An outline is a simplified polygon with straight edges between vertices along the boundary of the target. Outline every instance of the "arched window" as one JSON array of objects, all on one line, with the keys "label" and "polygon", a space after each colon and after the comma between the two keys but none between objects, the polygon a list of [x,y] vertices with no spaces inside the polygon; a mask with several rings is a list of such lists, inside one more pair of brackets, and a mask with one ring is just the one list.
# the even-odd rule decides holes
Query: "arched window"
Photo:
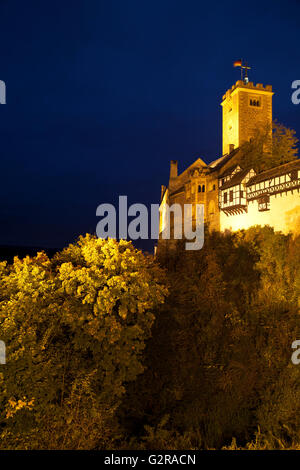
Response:
[{"label": "arched window", "polygon": [[202,185],[202,192],[205,192],[205,185]]},{"label": "arched window", "polygon": [[260,99],[250,99],[249,102],[250,106],[259,107],[260,107],[261,101],[260,103]]}]

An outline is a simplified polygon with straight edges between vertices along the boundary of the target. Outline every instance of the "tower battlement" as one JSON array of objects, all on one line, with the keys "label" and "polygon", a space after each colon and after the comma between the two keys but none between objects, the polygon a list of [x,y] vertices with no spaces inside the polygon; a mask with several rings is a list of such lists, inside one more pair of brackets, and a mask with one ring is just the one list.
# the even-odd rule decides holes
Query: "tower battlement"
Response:
[{"label": "tower battlement", "polygon": [[254,84],[253,82],[249,82],[247,83],[242,80],[238,80],[234,85],[232,85],[231,89],[227,90],[225,94],[223,95],[222,100],[224,100],[230,96],[235,89],[240,88],[244,88],[247,90],[251,90],[255,91],[260,90],[258,91],[272,92],[272,85],[266,85],[264,88],[264,85],[260,83]]},{"label": "tower battlement", "polygon": [[[202,203],[204,210],[204,222],[211,231],[235,231],[249,228],[255,225],[269,225],[277,231],[300,233],[300,160],[290,161],[257,174],[255,168],[247,166],[243,158],[245,150],[243,143],[257,137],[257,131],[263,130],[266,134],[261,152],[266,153],[272,152],[272,99],[273,95],[272,86],[249,82],[247,75],[244,80],[238,80],[224,95],[221,103],[223,116],[223,155],[207,165],[200,157],[181,173],[178,174],[177,161],[171,161],[170,177],[168,188],[162,186],[160,212],[160,235],[159,246],[164,247],[167,242],[162,236],[163,231],[169,226],[172,244],[175,240],[174,233],[175,219],[167,216],[169,207],[175,204],[179,205],[183,215],[185,204],[191,206],[192,221],[195,222],[196,206]],[[180,218],[180,224],[184,223]]]},{"label": "tower battlement", "polygon": [[[261,83],[246,82],[242,80],[238,80],[223,96],[221,104],[223,111],[223,154],[229,153],[234,148],[240,147],[240,145],[254,137],[257,129],[262,129],[268,127],[271,129],[272,121],[272,99],[273,93],[271,84],[264,87]],[[270,140],[268,145],[270,148],[271,142],[271,132],[270,133]]]}]

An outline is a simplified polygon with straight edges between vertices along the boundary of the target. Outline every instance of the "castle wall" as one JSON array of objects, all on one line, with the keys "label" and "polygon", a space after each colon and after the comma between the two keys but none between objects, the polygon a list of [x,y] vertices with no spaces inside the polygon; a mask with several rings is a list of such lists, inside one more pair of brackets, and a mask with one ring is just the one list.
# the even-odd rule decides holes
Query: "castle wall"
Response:
[{"label": "castle wall", "polygon": [[299,189],[285,193],[281,193],[270,196],[270,210],[260,212],[258,209],[258,200],[248,201],[248,211],[241,214],[231,215],[226,215],[222,210],[220,213],[220,230],[223,231],[227,230],[236,231],[242,229],[247,229],[252,226],[257,225],[269,225],[273,227],[275,231],[281,231],[286,234],[290,231],[300,233],[300,196]]},{"label": "castle wall", "polygon": [[[246,183],[255,177],[255,172],[251,169],[246,173],[240,173],[240,180],[237,172],[246,171],[238,167],[242,151],[241,144],[255,137],[257,129],[265,129],[269,124],[271,132],[272,116],[272,87],[239,80],[226,92],[221,103],[223,110],[223,154],[229,154],[213,166],[207,165],[200,157],[182,173],[178,174],[177,161],[171,161],[169,187],[165,192],[161,202],[160,233],[166,226],[165,208],[175,203],[180,204],[183,212],[184,204],[193,204],[192,217],[195,222],[195,204],[204,204],[204,221],[208,226],[210,231],[214,230],[218,231],[247,229],[255,225],[271,225],[276,231],[300,233],[300,193],[299,172],[294,186],[295,177],[291,174],[298,170],[298,164],[284,165],[274,169],[275,174],[263,173],[267,181],[259,180],[253,183],[253,187],[248,187]],[[172,239],[174,232],[174,228],[178,227],[177,223],[183,224],[182,218],[178,219],[172,215],[170,219],[170,234]],[[270,138],[262,151],[271,151],[272,140],[270,131]],[[278,188],[273,195],[269,189],[272,185]],[[159,240],[167,246],[167,240]]]},{"label": "castle wall", "polygon": [[[268,147],[264,151],[271,150],[271,135],[272,113],[272,94],[258,94],[257,90],[249,91],[245,91],[241,90],[239,93],[239,145],[255,137],[256,130],[259,128],[263,129],[268,125],[270,128],[270,138]],[[254,100],[259,98],[260,106],[250,106],[249,104],[250,100]]]},{"label": "castle wall", "polygon": [[238,95],[231,96],[230,92],[226,92],[226,99],[222,102],[223,112],[222,130],[223,140],[223,155],[230,152],[230,145],[234,145],[236,149],[239,145],[239,108]]},{"label": "castle wall", "polygon": [[230,153],[230,146],[233,145],[235,149],[255,136],[255,132],[257,128],[263,128],[268,125],[270,128],[270,139],[266,146],[265,151],[270,150],[271,146],[272,103],[272,87],[268,85],[264,88],[262,84],[255,85],[251,82],[246,84],[242,81],[237,81],[235,85],[223,95],[223,100],[221,104],[223,109],[223,154]]},{"label": "castle wall", "polygon": [[209,230],[213,230],[220,231],[220,219],[218,199],[218,179],[215,177],[212,178],[208,178],[207,185],[206,201],[205,210],[205,220],[209,226]]}]

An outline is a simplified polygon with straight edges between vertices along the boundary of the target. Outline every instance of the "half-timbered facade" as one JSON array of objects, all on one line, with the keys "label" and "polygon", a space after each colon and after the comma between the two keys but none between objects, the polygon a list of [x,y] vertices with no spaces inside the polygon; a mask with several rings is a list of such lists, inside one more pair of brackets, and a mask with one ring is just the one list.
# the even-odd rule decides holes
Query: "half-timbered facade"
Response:
[{"label": "half-timbered facade", "polygon": [[226,176],[222,175],[219,179],[219,207],[225,214],[230,215],[241,214],[239,213],[247,212],[247,191],[246,184],[255,174],[254,170],[242,170],[238,164],[237,166],[232,169],[226,172]]},{"label": "half-timbered facade", "polygon": [[[267,126],[271,128],[272,120],[272,87],[239,80],[223,97],[222,103],[223,117],[223,156],[208,164],[200,157],[179,175],[177,161],[171,160],[170,178],[168,186],[162,186],[161,196],[160,233],[165,229],[167,221],[165,207],[178,204],[183,208],[183,204],[192,204],[194,213],[195,205],[200,203],[204,205],[204,221],[211,230],[224,231],[228,230],[235,231],[248,228],[254,225],[269,225],[285,233],[291,231],[300,233],[300,159],[276,167],[258,174],[252,169],[242,168],[239,163],[242,159],[242,144],[253,138],[256,129]],[[268,141],[268,148],[272,137]]]},{"label": "half-timbered facade", "polygon": [[[255,225],[269,225],[285,233],[292,231],[299,231],[300,225],[300,160],[296,160],[280,166],[271,169],[256,175],[253,169],[245,175],[243,184],[245,197],[243,205],[238,206],[233,202],[224,205],[224,194],[238,194],[238,186],[236,183],[237,176],[233,176],[231,180],[220,186],[220,228],[222,231],[227,230],[237,230]],[[244,172],[240,171],[240,180]],[[236,203],[241,201],[236,197]]]}]

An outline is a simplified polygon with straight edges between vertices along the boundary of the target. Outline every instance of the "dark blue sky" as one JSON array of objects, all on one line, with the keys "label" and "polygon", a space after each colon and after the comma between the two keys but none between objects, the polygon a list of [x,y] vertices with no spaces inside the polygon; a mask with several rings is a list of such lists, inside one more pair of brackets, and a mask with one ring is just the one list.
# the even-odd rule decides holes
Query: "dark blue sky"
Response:
[{"label": "dark blue sky", "polygon": [[80,234],[95,231],[97,220],[94,212],[101,202],[116,202],[118,195],[128,195],[129,203],[140,202],[148,204],[159,202],[161,183],[167,183],[170,159],[178,159],[180,171],[200,155],[207,163],[221,155],[221,96],[239,77],[239,70],[232,67],[233,60],[245,57],[253,68],[250,73],[251,81],[274,85],[273,116],[300,134],[300,107],[291,103],[291,82],[300,78],[300,2],[295,0],[203,2],[198,0],[185,1],[167,0],[136,1],[92,0],[30,1],[0,0],[0,38],[1,50],[0,79],[7,83],[7,105],[0,105],[1,175],[0,244],[6,244],[57,247],[64,246]]}]

